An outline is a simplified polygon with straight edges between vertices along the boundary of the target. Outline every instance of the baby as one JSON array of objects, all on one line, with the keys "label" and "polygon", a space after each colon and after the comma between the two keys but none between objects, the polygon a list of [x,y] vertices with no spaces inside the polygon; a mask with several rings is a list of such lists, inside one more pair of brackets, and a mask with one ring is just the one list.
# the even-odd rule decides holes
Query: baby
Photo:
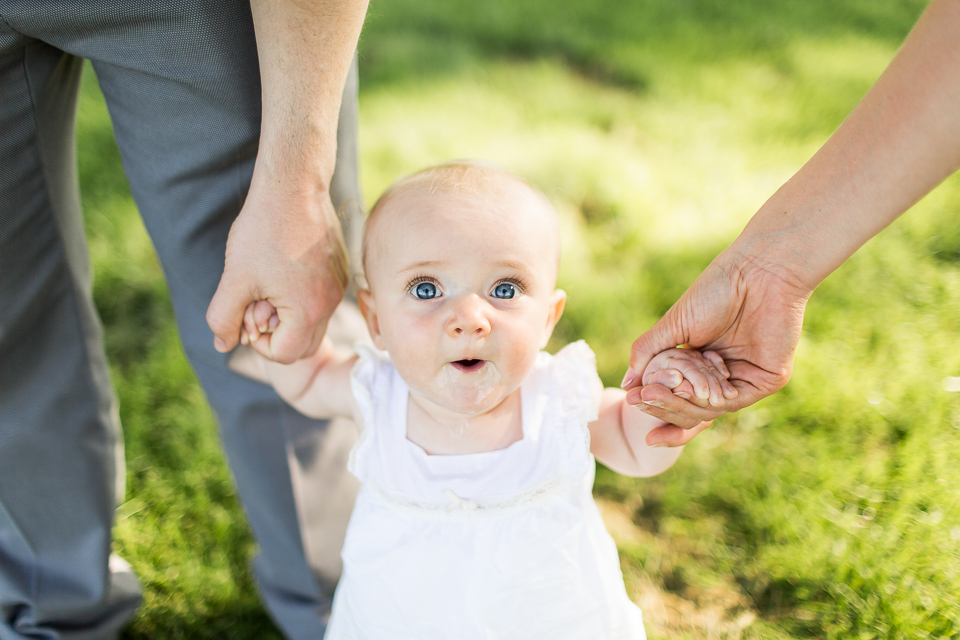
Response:
[{"label": "baby", "polygon": [[[641,612],[626,595],[615,546],[591,496],[595,460],[629,476],[654,476],[671,467],[683,448],[653,448],[644,443],[647,432],[663,424],[624,402],[624,391],[601,387],[592,351],[580,340],[551,355],[542,351],[563,311],[566,295],[556,287],[560,239],[555,212],[543,194],[504,170],[474,163],[453,163],[425,170],[391,185],[371,211],[363,236],[365,288],[358,292],[358,303],[377,351],[359,346],[359,352],[338,351],[326,339],[316,355],[285,366],[258,357],[254,364],[293,407],[312,417],[353,416],[362,433],[348,460],[351,472],[362,482],[342,553],[344,570],[336,593],[326,638],[404,639],[644,639]],[[705,405],[720,406],[736,393],[717,354],[675,348],[658,356],[644,374]],[[247,308],[243,341],[269,353],[270,330],[278,321],[268,301]]]}]

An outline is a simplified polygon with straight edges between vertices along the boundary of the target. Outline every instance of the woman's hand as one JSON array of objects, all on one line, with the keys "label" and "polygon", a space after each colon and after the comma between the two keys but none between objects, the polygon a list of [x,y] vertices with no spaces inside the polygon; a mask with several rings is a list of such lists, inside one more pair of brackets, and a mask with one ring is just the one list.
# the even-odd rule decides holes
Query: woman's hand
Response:
[{"label": "woman's hand", "polygon": [[[749,254],[737,249],[736,243],[713,261],[661,320],[635,341],[623,387],[628,393],[626,401],[653,416],[683,427],[660,427],[647,436],[648,443],[680,446],[696,436],[697,430],[686,430],[754,403],[782,388],[790,378],[796,346],[799,340],[804,310],[810,291],[791,275],[781,268],[765,264]],[[678,345],[684,345],[703,351],[714,351],[722,358],[730,374],[728,380],[737,390],[736,398],[727,397],[723,407],[699,406],[674,394],[669,388],[660,384],[643,385],[641,374],[656,355]]]}]

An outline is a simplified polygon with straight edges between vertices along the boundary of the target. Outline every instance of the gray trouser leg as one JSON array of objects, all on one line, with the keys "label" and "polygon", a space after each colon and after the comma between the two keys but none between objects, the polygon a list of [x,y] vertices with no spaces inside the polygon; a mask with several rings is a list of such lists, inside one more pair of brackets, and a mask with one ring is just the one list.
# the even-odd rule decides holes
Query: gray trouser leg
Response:
[{"label": "gray trouser leg", "polygon": [[[273,617],[290,638],[321,638],[336,577],[337,563],[309,558],[319,575],[310,570],[301,532],[301,510],[294,497],[290,463],[294,460],[338,493],[350,490],[340,456],[308,455],[321,449],[310,444],[329,441],[327,425],[307,420],[281,402],[270,389],[227,371],[225,357],[215,352],[203,315],[221,274],[227,232],[246,195],[258,142],[260,112],[258,67],[248,6],[245,2],[150,6],[104,1],[61,3],[48,16],[32,2],[14,12],[8,28],[66,52],[92,60],[106,98],[131,188],[167,276],[184,347],[219,418],[224,446],[261,552],[254,565],[262,595]],[[37,344],[29,352],[31,360],[50,343],[50,330],[38,331],[36,315],[46,312],[31,299],[22,276],[7,278],[6,256],[33,272],[56,252],[40,238],[35,252],[25,254],[21,238],[1,246],[0,292],[15,291],[24,301],[13,310],[9,326],[24,325]],[[39,416],[24,417],[23,441],[34,447],[37,422],[46,418],[51,431],[77,414],[72,401],[84,393],[74,375],[59,384],[72,402],[61,402],[65,415],[60,421]],[[15,499],[49,513],[36,499],[45,477],[23,470],[14,474],[21,494]],[[325,552],[337,556],[347,518],[342,509],[311,527],[327,528]],[[340,160],[337,167],[335,203],[357,199],[355,168]],[[100,499],[96,519],[103,548],[108,548],[112,500]],[[19,349],[20,335],[9,334],[5,317],[0,332],[1,361],[21,363],[24,353],[8,359],[6,349]],[[15,204],[15,212],[25,235],[37,234],[38,217],[27,205]],[[70,443],[47,443],[65,456],[88,438],[89,427]],[[0,580],[6,580],[8,547],[5,525],[0,535]],[[103,456],[88,469],[76,472],[89,483],[106,468]],[[29,600],[4,609],[4,619],[15,618],[23,607],[39,607]],[[0,455],[14,455],[25,443],[9,449],[4,429],[0,429]],[[105,573],[104,554],[87,564],[89,574]],[[109,398],[107,380],[93,379],[87,387]],[[13,191],[33,178],[34,171],[28,168],[10,184]],[[1,396],[0,411],[20,411],[16,399]],[[89,351],[78,347],[80,367],[92,368]],[[6,105],[7,82],[0,78],[0,114]],[[76,333],[85,331],[81,323],[62,314],[61,324],[72,324]],[[40,383],[24,379],[22,393],[35,392]],[[0,142],[16,147],[20,141],[7,142],[9,128],[2,127]],[[352,151],[348,136],[340,141],[344,155]],[[323,500],[324,488],[312,486],[311,495]],[[94,419],[102,431],[109,420],[98,414]],[[333,465],[326,474],[317,469],[326,463]],[[32,567],[41,562],[32,558],[24,566]],[[0,0],[0,17],[4,15],[5,0]],[[0,488],[7,510],[6,488]],[[345,111],[356,105],[346,99]]]},{"label": "gray trouser leg", "polygon": [[0,269],[0,591],[0,639],[49,637],[102,638],[113,636],[133,613],[139,600],[139,588],[128,566],[117,558],[110,562],[110,528],[123,477],[119,424],[100,337],[100,327],[91,298],[91,277],[79,208],[74,165],[73,123],[81,61],[34,40],[11,48],[9,33],[0,35]]}]

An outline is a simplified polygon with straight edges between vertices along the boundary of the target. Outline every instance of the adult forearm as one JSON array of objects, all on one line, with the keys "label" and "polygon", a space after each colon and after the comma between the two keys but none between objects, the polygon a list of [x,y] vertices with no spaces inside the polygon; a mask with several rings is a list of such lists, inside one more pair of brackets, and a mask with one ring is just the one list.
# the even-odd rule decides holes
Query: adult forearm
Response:
[{"label": "adult forearm", "polygon": [[367,2],[327,0],[253,0],[251,4],[259,56],[262,88],[262,120],[260,142],[249,191],[227,239],[224,273],[208,309],[207,320],[215,335],[214,348],[225,353],[238,343],[245,310],[251,302],[267,301],[275,308],[279,323],[266,351],[256,342],[255,349],[267,358],[288,363],[317,350],[330,316],[341,299],[347,278],[346,254],[339,223],[329,193],[336,157],[338,117],[346,78],[362,25]]},{"label": "adult forearm", "polygon": [[254,179],[275,183],[284,182],[287,190],[300,190],[307,195],[328,190],[335,163],[337,123],[345,80],[357,43],[367,6],[366,0],[252,0],[251,5],[256,33],[262,85],[262,123],[260,147]]},{"label": "adult forearm", "polygon": [[886,71],[844,123],[810,161],[763,206],[729,250],[750,256],[764,267],[774,265],[784,268],[795,283],[809,292],[863,244],[960,166],[960,0],[933,0]]}]

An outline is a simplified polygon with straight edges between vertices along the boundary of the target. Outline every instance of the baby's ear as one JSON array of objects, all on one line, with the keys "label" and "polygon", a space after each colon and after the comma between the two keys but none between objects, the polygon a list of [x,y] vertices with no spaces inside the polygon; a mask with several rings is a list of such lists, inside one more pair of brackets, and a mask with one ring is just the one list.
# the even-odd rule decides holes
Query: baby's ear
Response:
[{"label": "baby's ear", "polygon": [[552,334],[552,331],[562,315],[565,305],[567,294],[562,289],[556,289],[551,295],[548,311],[548,315],[546,324],[540,347],[541,349],[545,348]]},{"label": "baby's ear", "polygon": [[371,293],[368,289],[359,289],[357,292],[357,299],[358,307],[366,322],[371,339],[376,347],[381,350],[385,350],[385,346],[382,339],[379,326],[379,321],[375,306],[375,302]]}]

